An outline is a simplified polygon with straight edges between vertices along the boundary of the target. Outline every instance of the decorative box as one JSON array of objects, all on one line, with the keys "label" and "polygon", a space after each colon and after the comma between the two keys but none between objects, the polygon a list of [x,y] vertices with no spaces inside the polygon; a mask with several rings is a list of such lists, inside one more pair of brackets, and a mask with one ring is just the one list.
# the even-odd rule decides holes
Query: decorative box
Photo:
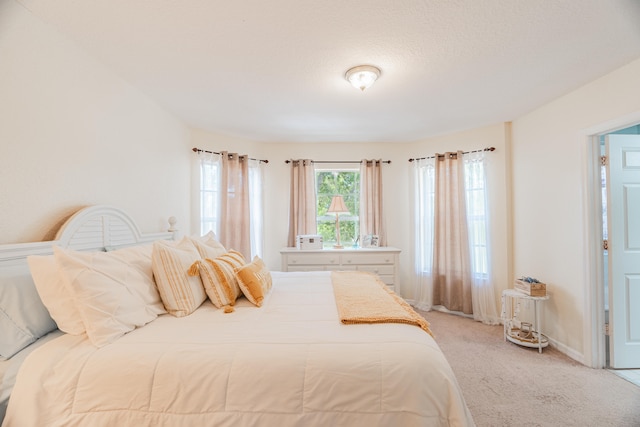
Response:
[{"label": "decorative box", "polygon": [[321,235],[296,235],[296,245],[297,249],[302,250],[314,250],[323,249],[323,239]]},{"label": "decorative box", "polygon": [[546,296],[546,284],[542,283],[533,283],[527,282],[516,278],[514,288],[518,291],[530,296]]}]

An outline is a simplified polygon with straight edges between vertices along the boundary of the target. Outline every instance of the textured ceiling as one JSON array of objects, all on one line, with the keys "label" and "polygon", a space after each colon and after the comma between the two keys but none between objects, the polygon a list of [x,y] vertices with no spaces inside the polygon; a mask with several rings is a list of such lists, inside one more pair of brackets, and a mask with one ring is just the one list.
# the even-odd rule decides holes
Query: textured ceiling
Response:
[{"label": "textured ceiling", "polygon": [[[83,50],[192,127],[259,141],[286,142],[407,142],[441,134],[508,121],[640,57],[640,0],[279,0],[55,0],[17,0],[29,11],[79,45]],[[382,76],[372,88],[362,93],[348,85],[343,75],[349,67],[369,63],[382,69]]]}]

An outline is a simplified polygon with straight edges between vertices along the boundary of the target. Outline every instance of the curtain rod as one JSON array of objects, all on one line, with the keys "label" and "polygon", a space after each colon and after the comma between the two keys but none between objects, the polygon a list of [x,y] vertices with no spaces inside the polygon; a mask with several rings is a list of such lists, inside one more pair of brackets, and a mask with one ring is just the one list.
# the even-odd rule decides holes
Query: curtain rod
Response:
[{"label": "curtain rod", "polygon": [[[330,163],[337,164],[360,164],[363,162],[361,161],[317,161],[311,160],[312,163],[316,163],[321,164],[325,163],[330,164]],[[391,160],[387,160],[385,161],[381,161],[381,163],[387,164],[391,164]],[[285,164],[286,162],[288,164],[292,162],[292,160],[285,160]]]},{"label": "curtain rod", "polygon": [[[204,150],[197,148],[193,147],[195,148],[192,148],[192,151],[197,153],[200,152],[208,153],[212,154],[221,155],[221,153],[212,151]],[[254,160],[265,163],[269,163],[269,161],[267,160],[260,159],[250,158],[250,160]]]},{"label": "curtain rod", "polygon": [[[478,152],[491,151],[495,151],[495,147],[489,147],[482,149],[478,150],[474,150],[465,152],[462,153],[464,154],[468,154]],[[429,156],[427,157],[415,158],[411,158],[407,161],[412,162],[416,160],[421,160],[435,158],[435,156]],[[442,157],[445,155],[440,155],[437,157]]]}]

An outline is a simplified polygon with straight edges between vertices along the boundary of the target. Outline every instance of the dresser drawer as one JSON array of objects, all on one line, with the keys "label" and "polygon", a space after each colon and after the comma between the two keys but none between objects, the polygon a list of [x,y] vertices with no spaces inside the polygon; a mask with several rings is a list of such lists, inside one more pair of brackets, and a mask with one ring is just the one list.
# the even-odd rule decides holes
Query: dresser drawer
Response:
[{"label": "dresser drawer", "polygon": [[380,275],[378,276],[381,281],[387,285],[394,285],[394,276],[392,275]]},{"label": "dresser drawer", "polygon": [[380,276],[387,275],[393,278],[394,272],[394,265],[358,265],[357,270],[361,271],[365,271],[374,273]]},{"label": "dresser drawer", "polygon": [[353,271],[357,270],[357,268],[354,264],[353,266],[347,265],[341,265],[337,266],[328,266],[327,270],[340,271]]},{"label": "dresser drawer", "polygon": [[310,254],[289,254],[287,263],[289,266],[302,265],[325,265],[329,266],[334,265],[340,265],[339,255],[335,254]]},{"label": "dresser drawer", "polygon": [[286,248],[281,251],[282,257],[282,271],[352,271],[357,270],[375,274],[387,285],[392,289],[398,288],[399,284],[398,278],[399,274],[398,259],[399,249],[390,247],[375,249],[349,249],[339,250],[331,249],[309,250],[301,250],[290,248]]},{"label": "dresser drawer", "polygon": [[364,254],[347,254],[341,255],[341,262],[346,265],[353,264],[389,264],[393,265],[395,261],[394,254],[370,254],[366,253]]},{"label": "dresser drawer", "polygon": [[324,271],[325,267],[320,265],[316,266],[303,265],[297,266],[299,265],[295,265],[293,266],[289,266],[287,270],[287,271],[292,272],[300,272],[319,271]]}]

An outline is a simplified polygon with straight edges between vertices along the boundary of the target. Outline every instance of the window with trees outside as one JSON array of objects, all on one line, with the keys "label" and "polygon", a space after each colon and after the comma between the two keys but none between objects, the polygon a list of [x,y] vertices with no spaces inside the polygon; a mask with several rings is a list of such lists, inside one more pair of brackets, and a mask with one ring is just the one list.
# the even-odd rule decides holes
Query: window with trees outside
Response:
[{"label": "window with trees outside", "polygon": [[330,205],[332,197],[336,195],[342,195],[350,214],[341,214],[339,223],[341,242],[345,247],[354,245],[359,236],[360,181],[360,174],[359,169],[321,169],[316,166],[317,231],[323,238],[324,247],[332,247],[336,242],[335,228],[336,218],[335,214],[328,214],[327,211]]}]

